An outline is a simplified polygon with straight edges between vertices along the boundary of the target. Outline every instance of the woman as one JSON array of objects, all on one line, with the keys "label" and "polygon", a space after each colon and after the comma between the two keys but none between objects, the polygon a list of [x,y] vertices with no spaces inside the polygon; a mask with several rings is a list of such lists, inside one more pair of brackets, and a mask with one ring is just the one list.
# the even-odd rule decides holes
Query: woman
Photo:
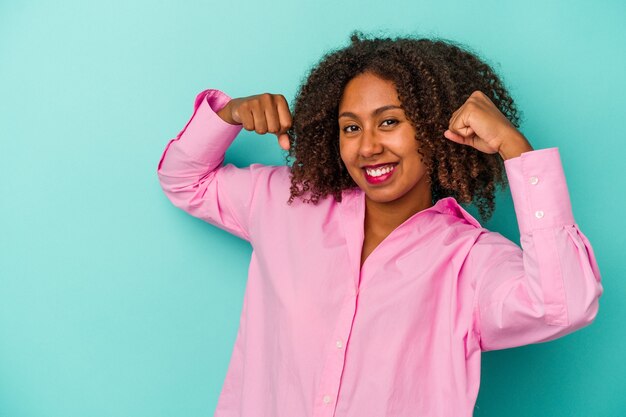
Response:
[{"label": "woman", "polygon": [[[348,47],[329,53],[311,72],[296,97],[293,118],[283,96],[268,94],[232,99],[218,90],[206,90],[197,96],[194,115],[180,134],[168,144],[157,170],[164,192],[175,205],[252,243],[253,250],[239,332],[215,416],[471,416],[480,384],[480,352],[552,340],[587,325],[595,318],[602,289],[600,276],[590,244],[575,224],[557,148],[535,150],[517,129],[518,117],[514,102],[493,70],[476,56],[449,42],[407,38],[366,39],[356,34]],[[242,127],[261,134],[275,132],[283,149],[289,149],[289,166],[273,167],[256,164],[244,169],[222,164],[225,151]],[[521,248],[498,234],[485,229],[458,204],[474,202],[485,219],[493,213],[495,188],[503,183],[506,169],[521,233]]]}]

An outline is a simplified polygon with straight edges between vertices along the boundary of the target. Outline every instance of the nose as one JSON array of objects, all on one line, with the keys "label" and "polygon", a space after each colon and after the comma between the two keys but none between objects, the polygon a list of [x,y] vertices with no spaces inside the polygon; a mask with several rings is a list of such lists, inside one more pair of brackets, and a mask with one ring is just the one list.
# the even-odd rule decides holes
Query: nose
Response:
[{"label": "nose", "polygon": [[371,158],[371,157],[381,153],[383,150],[383,146],[380,139],[376,133],[369,130],[364,129],[361,138],[359,150],[360,154],[363,158]]}]

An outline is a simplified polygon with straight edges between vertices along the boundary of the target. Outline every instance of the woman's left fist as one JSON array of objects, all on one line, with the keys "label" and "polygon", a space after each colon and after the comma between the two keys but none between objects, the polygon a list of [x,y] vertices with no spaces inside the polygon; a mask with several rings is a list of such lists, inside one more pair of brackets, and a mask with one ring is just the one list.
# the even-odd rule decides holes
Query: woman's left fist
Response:
[{"label": "woman's left fist", "polygon": [[523,152],[531,151],[532,147],[527,140],[503,114],[485,94],[480,91],[474,91],[461,107],[454,112],[449,122],[449,128],[443,133],[446,138],[457,143],[471,146],[484,153],[492,154],[498,152],[504,160],[518,156]]}]

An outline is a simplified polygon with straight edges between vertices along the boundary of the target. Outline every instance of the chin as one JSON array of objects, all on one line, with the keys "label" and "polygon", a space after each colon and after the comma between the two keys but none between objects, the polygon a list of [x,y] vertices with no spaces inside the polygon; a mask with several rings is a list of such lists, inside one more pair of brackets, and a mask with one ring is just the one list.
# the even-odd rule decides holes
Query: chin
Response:
[{"label": "chin", "polygon": [[364,190],[365,193],[369,200],[378,203],[387,203],[395,201],[403,197],[404,194],[385,191],[386,192],[375,192]]}]

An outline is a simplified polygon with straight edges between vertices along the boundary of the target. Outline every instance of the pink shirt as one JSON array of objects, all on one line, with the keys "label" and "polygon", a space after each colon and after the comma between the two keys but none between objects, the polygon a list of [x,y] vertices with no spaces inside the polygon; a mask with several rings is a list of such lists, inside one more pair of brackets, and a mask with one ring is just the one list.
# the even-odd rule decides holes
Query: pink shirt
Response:
[{"label": "pink shirt", "polygon": [[521,235],[521,248],[499,234],[485,229],[452,198],[441,199],[433,206],[412,216],[396,229],[373,251],[360,268],[364,215],[364,195],[360,189],[345,192],[341,204],[328,197],[315,206],[296,201],[289,207],[289,167],[254,165],[244,169],[222,164],[224,153],[242,127],[227,124],[215,114],[230,98],[217,90],[206,90],[197,96],[193,116],[180,134],[168,144],[157,170],[164,191],[173,204],[194,215],[249,241],[253,248],[239,330],[221,395],[215,413],[215,417],[384,417],[471,417],[479,389],[481,352],[552,340],[593,322],[603,289],[591,245],[575,224],[557,148],[532,151],[505,162]]}]

